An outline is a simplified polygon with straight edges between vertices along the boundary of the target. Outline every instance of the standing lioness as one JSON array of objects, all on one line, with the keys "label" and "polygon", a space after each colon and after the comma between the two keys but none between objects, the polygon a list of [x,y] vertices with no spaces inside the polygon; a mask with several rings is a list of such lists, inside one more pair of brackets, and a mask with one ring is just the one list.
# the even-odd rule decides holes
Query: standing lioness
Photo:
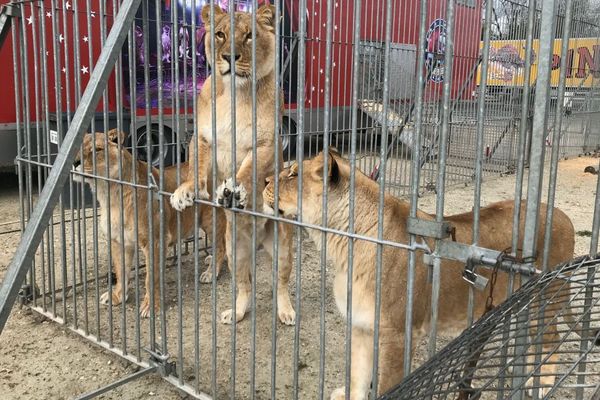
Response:
[{"label": "standing lioness", "polygon": [[[221,10],[218,6],[214,6],[214,27],[210,23],[210,4],[201,9],[207,33],[205,41],[206,54],[212,54],[212,33],[214,37],[216,58],[212,67],[212,76],[207,78],[198,97],[197,116],[198,120],[197,155],[194,146],[190,144],[190,166],[194,165],[194,158],[198,160],[198,170],[190,168],[186,180],[171,196],[171,205],[179,212],[192,205],[195,197],[194,184],[197,177],[199,196],[203,199],[209,199],[208,179],[211,174],[211,165],[216,167],[219,180],[224,183],[216,189],[216,198],[224,207],[251,208],[262,209],[262,193],[266,177],[275,173],[275,161],[277,156],[282,163],[282,152],[275,154],[275,141],[280,140],[275,128],[275,118],[282,119],[283,95],[281,89],[277,87],[275,69],[275,7],[267,3],[256,10],[256,33],[252,34],[252,17],[250,13],[236,12],[234,16],[235,26],[231,26],[230,15]],[[241,213],[233,225],[233,213],[227,211],[227,259],[233,264],[233,244],[231,239],[235,225],[237,266],[236,273],[237,287],[236,312],[229,310],[223,312],[220,319],[225,323],[242,320],[250,305],[251,283],[250,261],[252,252],[253,219]],[[289,225],[283,223],[278,230],[278,294],[277,305],[279,319],[286,324],[295,324],[295,315],[288,293],[288,283],[292,265],[291,252],[293,231]],[[269,254],[273,253],[274,223],[259,217],[256,221],[256,244],[262,244]],[[253,106],[252,63],[252,40],[256,40],[256,110]],[[255,112],[258,117],[256,125],[256,149],[253,149],[253,129],[252,116]],[[256,181],[253,182],[253,154],[256,150]],[[215,102],[217,116],[213,122],[211,106]],[[212,146],[216,147],[216,160],[211,164]],[[256,187],[256,204],[252,204],[253,197],[250,191]],[[276,96],[280,97],[280,108],[275,109]],[[236,152],[236,162],[233,166],[232,145]],[[232,54],[231,44],[232,36],[235,43],[235,54]],[[212,98],[213,77],[214,77],[216,97]],[[235,86],[235,103],[231,85],[233,78]],[[213,142],[213,125],[217,132],[217,139]],[[231,119],[235,108],[235,123]],[[235,126],[235,138],[231,126]],[[235,188],[231,177],[235,177]]]},{"label": "standing lioness", "polygon": [[[379,379],[378,393],[385,393],[403,378],[403,365],[408,251],[386,245],[383,251],[378,375]],[[376,243],[354,240],[354,253],[352,312],[351,399],[365,399],[372,379],[373,342],[376,260]],[[444,260],[442,266],[438,326],[442,329],[466,328],[468,285],[462,278],[463,264]],[[336,154],[328,153],[328,227],[348,232],[349,214],[349,164]],[[514,201],[510,200],[493,204],[481,210],[479,246],[503,251],[511,246],[511,232]],[[355,192],[355,233],[376,239],[378,226],[379,185],[357,170]],[[322,153],[303,164],[302,218],[304,222],[321,225],[322,217],[324,157]],[[327,234],[327,253],[335,266],[334,293],[339,310],[346,314],[346,292],[348,239],[337,235]],[[408,244],[409,236],[406,227],[410,204],[386,194],[384,206],[383,238],[388,241]],[[430,316],[430,284],[428,280],[428,270],[419,254],[414,284],[413,332],[421,333],[427,330]],[[555,209],[552,230],[553,243],[550,252],[549,265],[553,266],[572,258],[574,249],[574,229],[568,217],[560,209]],[[280,173],[278,212],[287,217],[298,215],[298,165],[294,165]],[[456,241],[469,243],[472,237],[473,214],[466,213],[445,218],[456,228]],[[546,386],[554,384],[557,356],[554,351],[541,368],[541,385]],[[543,336],[543,350],[546,355],[558,340],[556,324],[551,324]],[[500,272],[495,288],[495,301],[500,303],[507,291],[507,275]],[[274,186],[271,177],[263,193],[266,212],[273,212],[274,198]],[[475,291],[475,316],[483,315],[487,292]],[[321,231],[307,230],[316,245],[320,245]],[[331,399],[344,399],[344,388],[339,388],[332,394]],[[539,234],[537,249],[542,249],[544,234]],[[419,211],[419,219],[434,219],[428,215]],[[543,218],[538,231],[545,232]],[[546,206],[541,205],[540,213],[545,216]],[[554,311],[547,308],[546,319]]]}]

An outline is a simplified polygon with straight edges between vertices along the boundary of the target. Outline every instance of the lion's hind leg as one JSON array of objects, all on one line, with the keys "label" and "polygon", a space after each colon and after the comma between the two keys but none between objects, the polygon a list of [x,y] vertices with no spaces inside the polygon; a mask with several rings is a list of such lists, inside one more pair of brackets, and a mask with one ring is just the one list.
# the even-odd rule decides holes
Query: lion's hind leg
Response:
[{"label": "lion's hind leg", "polygon": [[[351,341],[351,368],[350,391],[350,400],[360,400],[367,399],[369,389],[371,384],[372,376],[373,352],[373,333],[364,329],[353,327]],[[329,398],[332,400],[345,400],[346,387],[341,387],[334,390]]]},{"label": "lion's hind leg", "polygon": [[225,324],[232,324],[234,320],[238,322],[243,319],[250,305],[251,295],[251,275],[250,264],[252,255],[251,248],[252,243],[251,236],[251,229],[248,229],[250,218],[242,216],[237,216],[237,221],[235,243],[235,264],[233,254],[234,244],[232,239],[232,218],[228,214],[227,219],[226,240],[227,256],[230,270],[235,274],[236,293],[235,314],[233,309],[226,310],[221,315],[221,322]]},{"label": "lion's hind leg", "polygon": [[[528,371],[527,372],[528,376],[535,369],[533,376],[529,378],[526,384],[528,396],[532,396],[534,386],[539,386],[538,397],[545,397],[555,383],[559,358],[558,349],[560,346],[560,336],[558,332],[558,323],[556,315],[564,305],[564,302],[549,302],[544,309],[544,316],[542,320],[539,319],[538,307],[533,307],[530,311],[530,318],[532,322],[532,326],[529,333],[532,342],[529,348],[529,354],[527,358]],[[540,348],[539,343],[541,339],[541,354],[537,357],[541,365],[536,365],[536,355]],[[539,385],[535,385],[535,377],[539,376]],[[541,337],[538,328],[543,330]]]}]

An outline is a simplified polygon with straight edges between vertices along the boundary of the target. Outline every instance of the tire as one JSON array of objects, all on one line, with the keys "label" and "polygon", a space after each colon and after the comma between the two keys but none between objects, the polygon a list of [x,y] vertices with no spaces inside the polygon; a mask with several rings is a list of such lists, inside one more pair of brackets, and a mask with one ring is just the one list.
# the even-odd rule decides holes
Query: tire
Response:
[{"label": "tire", "polygon": [[290,161],[296,159],[297,136],[297,127],[295,121],[291,118],[287,117],[283,117],[282,122],[280,133],[281,139],[281,143],[283,154],[284,161]]},{"label": "tire", "polygon": [[[161,157],[159,146],[160,125],[156,124],[152,124],[148,130],[145,126],[138,129],[136,136],[130,134],[127,138],[126,142],[126,146],[133,154],[133,148],[135,147],[137,159],[146,162],[150,159],[153,167],[159,168]],[[165,167],[173,165],[177,162],[177,151],[178,145],[174,143],[173,132],[169,127],[163,125],[163,145],[164,147],[162,156]],[[152,145],[150,157],[148,157],[148,147],[149,137]],[[134,140],[136,142],[134,147]]]}]

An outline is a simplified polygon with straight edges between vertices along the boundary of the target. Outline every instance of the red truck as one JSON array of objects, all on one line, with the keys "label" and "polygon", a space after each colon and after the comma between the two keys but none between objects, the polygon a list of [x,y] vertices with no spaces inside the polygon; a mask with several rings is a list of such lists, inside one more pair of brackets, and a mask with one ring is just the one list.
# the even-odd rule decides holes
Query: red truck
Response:
[{"label": "red truck", "polygon": [[[24,134],[21,145],[24,152],[36,153],[38,142],[55,144],[64,133],[100,52],[103,35],[110,29],[115,11],[113,1],[58,1],[54,11],[49,0],[12,6],[15,39],[9,33],[0,51],[0,73],[4,78],[5,101],[0,110],[0,167],[12,166],[17,152],[17,125],[28,121],[29,138]],[[124,48],[122,68],[118,76],[113,72],[109,81],[105,99],[109,126],[116,125],[117,97],[122,98],[124,130],[129,131],[130,117],[135,117],[140,155],[145,158],[145,142],[150,135],[157,144],[159,131],[167,135],[165,142],[171,144],[164,153],[168,164],[174,162],[176,152],[183,151],[174,145],[178,134],[182,143],[190,134],[191,100],[207,74],[203,41],[205,33],[198,12],[207,0],[162,0],[161,23],[156,24],[155,1],[147,4],[150,21],[146,41],[141,23],[142,7],[136,20],[133,62],[128,59],[129,53]],[[327,0],[306,0],[306,10],[300,10],[298,0],[281,0],[281,72],[286,104],[282,134],[284,145],[289,154],[294,154],[299,106],[297,96],[299,64],[299,12],[306,14],[304,104],[305,140],[318,145],[325,129],[324,110],[329,100],[325,98],[327,14]],[[350,130],[352,89],[354,22],[354,2],[349,0],[333,0],[332,54],[330,100],[332,122],[329,130],[333,138]],[[382,100],[386,11],[387,0],[361,0],[358,103],[367,114],[360,113],[359,129],[374,124],[364,104],[378,105]],[[420,2],[408,0],[392,0],[392,15],[389,100],[396,110],[406,109],[413,99],[415,84],[416,46],[418,41]],[[469,98],[476,86],[473,74],[478,62],[481,33],[481,0],[457,0],[452,94],[454,98]],[[429,1],[427,17],[427,100],[440,96],[444,76],[443,72],[446,39],[445,0]],[[157,64],[163,65],[163,127],[159,130],[157,113]],[[142,74],[145,62],[150,66],[150,127],[146,124],[145,85]],[[104,106],[101,100],[94,128],[101,129],[105,121]],[[17,87],[14,81],[12,40],[17,43]],[[176,64],[181,70],[188,69],[188,75],[171,81]],[[235,0],[238,10],[250,10],[251,0]],[[172,100],[177,97],[187,99],[187,107],[181,105],[177,114]],[[131,86],[129,64],[134,65],[136,80]],[[194,56],[199,67],[195,74],[190,70]],[[228,0],[217,0],[218,5],[227,9]],[[153,162],[159,161],[157,148],[151,156]],[[192,35],[196,35],[196,49],[192,48]],[[192,32],[192,21],[195,17],[196,32]],[[156,58],[159,46],[162,53],[161,59]],[[175,10],[179,20],[174,24]],[[137,99],[133,105],[132,92]],[[0,0],[0,5],[11,2]]]}]

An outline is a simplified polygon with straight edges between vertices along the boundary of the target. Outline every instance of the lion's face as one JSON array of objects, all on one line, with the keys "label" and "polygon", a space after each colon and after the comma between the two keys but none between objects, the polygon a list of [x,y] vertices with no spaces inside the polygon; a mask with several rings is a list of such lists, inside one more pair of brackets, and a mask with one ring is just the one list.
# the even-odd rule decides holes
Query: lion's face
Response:
[{"label": "lion's face", "polygon": [[[234,16],[235,26],[231,27],[230,15],[221,10],[218,6],[214,6],[214,30],[210,25],[210,5],[205,5],[202,11],[202,17],[207,33],[205,40],[205,47],[208,61],[212,64],[211,31],[214,35],[216,55],[214,69],[216,74],[225,80],[231,79],[232,64],[235,64],[235,77],[237,85],[251,82],[252,74],[252,17],[251,13],[236,12]],[[255,34],[256,46],[256,79],[261,79],[273,71],[275,54],[275,7],[268,4],[260,7],[256,13],[256,25],[257,29]],[[231,44],[232,36],[235,44],[234,48],[235,54],[233,54]]]},{"label": "lion's face", "polygon": [[[74,163],[76,171],[88,174],[94,174],[105,177],[106,173],[107,163],[109,168],[109,177],[117,177],[119,165],[118,158],[122,151],[119,146],[115,141],[121,141],[124,135],[116,130],[110,130],[107,134],[101,133],[85,134],[83,142],[82,149],[76,156]],[[74,180],[81,182],[91,179],[78,175],[74,175]]]},{"label": "lion's face", "polygon": [[[323,192],[323,181],[324,155],[322,151],[318,155],[311,159],[303,161],[302,182],[302,194],[303,214],[315,208],[316,203],[320,209]],[[299,167],[296,162],[279,174],[279,194],[277,208],[279,214],[287,218],[295,218],[298,213],[298,185]],[[263,196],[265,212],[271,214],[275,214],[275,182],[274,175],[266,179],[266,186],[263,192]],[[328,162],[328,187],[331,188],[338,184],[339,179],[339,168],[336,157],[333,153],[329,153]]]}]

